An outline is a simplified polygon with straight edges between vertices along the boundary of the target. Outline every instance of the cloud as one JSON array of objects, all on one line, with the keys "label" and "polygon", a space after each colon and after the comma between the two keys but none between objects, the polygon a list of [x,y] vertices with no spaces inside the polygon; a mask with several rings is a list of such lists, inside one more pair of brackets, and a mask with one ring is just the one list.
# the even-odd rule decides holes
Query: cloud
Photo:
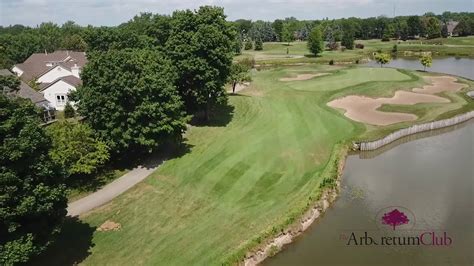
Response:
[{"label": "cloud", "polygon": [[20,24],[35,25],[45,21],[50,21],[61,24],[70,19],[82,25],[92,24],[97,25],[116,25],[126,21],[141,12],[150,12],[164,14],[170,14],[177,9],[195,9],[202,5],[215,5],[224,7],[227,15],[232,20],[240,18],[271,20],[293,16],[302,19],[312,19],[348,17],[353,16],[362,17],[377,16],[383,14],[393,15],[393,4],[397,3],[397,14],[422,14],[429,11],[440,13],[446,10],[455,11],[473,10],[473,0],[453,0],[449,1],[435,0],[351,0],[236,0],[106,0],[99,1],[93,0],[0,0],[0,25]]}]

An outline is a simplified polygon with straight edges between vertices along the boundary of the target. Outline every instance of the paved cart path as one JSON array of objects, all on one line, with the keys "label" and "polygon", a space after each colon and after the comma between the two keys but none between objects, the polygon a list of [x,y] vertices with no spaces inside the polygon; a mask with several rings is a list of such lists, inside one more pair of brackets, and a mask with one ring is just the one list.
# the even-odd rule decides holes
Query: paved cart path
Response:
[{"label": "paved cart path", "polygon": [[164,160],[161,158],[152,158],[149,163],[145,163],[134,168],[130,171],[99,190],[85,197],[70,203],[68,205],[67,211],[69,216],[77,216],[87,212],[95,208],[105,204],[143,180],[158,168]]}]

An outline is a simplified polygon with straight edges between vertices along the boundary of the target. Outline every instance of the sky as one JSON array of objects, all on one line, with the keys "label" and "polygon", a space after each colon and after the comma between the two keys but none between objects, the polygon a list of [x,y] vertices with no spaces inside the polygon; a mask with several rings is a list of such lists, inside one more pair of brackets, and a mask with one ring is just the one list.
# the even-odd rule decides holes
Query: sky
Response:
[{"label": "sky", "polygon": [[195,9],[202,5],[214,5],[224,7],[228,20],[233,20],[242,18],[256,20],[260,19],[272,21],[277,18],[294,17],[301,19],[314,19],[350,17],[370,17],[382,15],[390,16],[397,15],[421,15],[427,12],[441,13],[445,11],[459,12],[463,11],[474,12],[474,0],[134,0],[104,0],[100,1],[92,0],[0,0],[0,25],[4,26],[18,24],[33,26],[49,21],[59,24],[71,20],[80,25],[98,25],[113,26],[127,21],[140,12],[150,12],[162,14],[169,14],[178,9]]}]

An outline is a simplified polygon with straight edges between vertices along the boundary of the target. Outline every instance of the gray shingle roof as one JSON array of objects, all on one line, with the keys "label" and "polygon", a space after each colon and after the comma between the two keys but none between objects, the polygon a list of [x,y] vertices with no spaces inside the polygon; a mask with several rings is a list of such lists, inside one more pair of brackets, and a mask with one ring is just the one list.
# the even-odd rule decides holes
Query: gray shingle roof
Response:
[{"label": "gray shingle roof", "polygon": [[[25,72],[19,77],[23,80],[28,82],[34,79],[39,77],[50,70],[54,68],[58,64],[68,69],[69,69],[76,64],[82,68],[87,62],[86,56],[84,52],[79,52],[59,50],[52,53],[37,53],[33,54],[21,64],[14,65],[20,69]],[[52,66],[47,66],[47,63],[52,63]]]},{"label": "gray shingle roof", "polygon": [[[29,99],[35,104],[38,106],[43,107],[44,104],[48,105],[49,103],[43,96],[42,94],[36,91],[23,81],[21,81],[20,85],[19,90],[14,93],[15,96],[23,98]],[[9,70],[5,69],[0,69],[0,75],[5,76],[10,75],[14,75]]]},{"label": "gray shingle roof", "polygon": [[42,91],[46,89],[50,86],[56,83],[61,80],[77,88],[78,86],[82,84],[82,81],[78,78],[72,75],[68,75],[70,76],[61,77],[57,79],[50,83],[43,83],[39,85],[40,89],[40,91]]}]

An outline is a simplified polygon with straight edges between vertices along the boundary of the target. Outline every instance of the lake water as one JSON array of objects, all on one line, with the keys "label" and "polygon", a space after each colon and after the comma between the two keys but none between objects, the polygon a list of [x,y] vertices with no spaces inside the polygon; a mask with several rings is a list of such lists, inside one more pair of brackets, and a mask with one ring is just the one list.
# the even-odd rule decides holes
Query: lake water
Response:
[{"label": "lake water", "polygon": [[[427,71],[434,72],[444,73],[456,75],[474,80],[474,58],[463,58],[448,57],[444,58],[434,58],[433,61],[432,67],[426,69]],[[415,70],[423,70],[423,67],[420,63],[418,58],[398,58],[393,60],[388,64],[384,65],[384,67],[388,67],[408,69]],[[381,66],[375,61],[371,61],[364,65],[371,66]]]},{"label": "lake water", "polygon": [[[262,264],[271,266],[304,265],[474,265],[474,120],[465,123],[436,131],[427,132],[407,137],[376,151],[360,153],[348,156],[343,174],[340,195],[332,207],[299,238],[274,257],[268,259]],[[447,58],[434,60],[432,71],[449,73],[474,79],[474,59],[464,59]],[[383,223],[381,217],[395,209],[404,213],[409,221],[395,229]],[[421,68],[417,60],[396,59],[388,66],[413,69]],[[386,239],[409,239],[424,240],[420,245],[410,245],[399,242],[395,245]],[[379,245],[371,244],[369,237]],[[384,236],[386,241],[382,244]]]},{"label": "lake water", "polygon": [[[454,127],[442,130],[441,134],[435,131],[420,137],[426,137],[402,144],[391,149],[352,155],[347,158],[342,181],[340,196],[332,207],[328,209],[324,216],[293,243],[287,246],[284,251],[265,261],[264,265],[444,265],[473,265],[474,217],[473,201],[474,165],[474,120]],[[347,245],[353,232],[356,237],[365,236],[365,231],[376,240],[383,236],[418,236],[426,231],[443,237],[445,232],[452,241],[450,246],[432,246],[428,245],[410,246],[387,246],[363,245],[355,246],[353,241]],[[393,230],[378,219],[380,211],[391,206],[400,206],[414,223],[413,228],[402,230]],[[419,134],[409,138],[420,138]]]}]

